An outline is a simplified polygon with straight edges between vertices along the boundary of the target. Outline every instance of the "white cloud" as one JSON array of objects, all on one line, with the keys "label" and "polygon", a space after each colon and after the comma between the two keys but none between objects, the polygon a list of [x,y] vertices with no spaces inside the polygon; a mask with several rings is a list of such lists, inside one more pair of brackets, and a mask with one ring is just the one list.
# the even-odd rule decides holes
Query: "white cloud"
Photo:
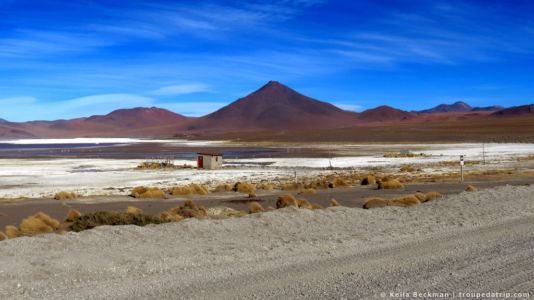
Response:
[{"label": "white cloud", "polygon": [[152,106],[156,104],[154,98],[145,97],[129,94],[103,94],[101,95],[95,95],[60,101],[45,101],[39,100],[33,97],[16,97],[0,99],[0,105],[2,109],[0,117],[7,120],[12,121],[47,120],[76,118],[83,116],[83,117],[98,114],[106,114],[113,110],[121,108],[128,108],[142,106]]},{"label": "white cloud", "polygon": [[174,96],[204,92],[210,92],[211,90],[210,86],[205,84],[199,83],[193,83],[189,84],[182,84],[166,86],[155,90],[150,92],[149,94],[159,96]]}]

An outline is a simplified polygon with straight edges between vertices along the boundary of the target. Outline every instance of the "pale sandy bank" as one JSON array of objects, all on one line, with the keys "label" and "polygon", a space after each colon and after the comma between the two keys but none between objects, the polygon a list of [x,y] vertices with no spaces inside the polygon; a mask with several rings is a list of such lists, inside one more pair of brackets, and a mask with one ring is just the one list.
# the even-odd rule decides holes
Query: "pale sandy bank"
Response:
[{"label": "pale sandy bank", "polygon": [[0,242],[0,298],[116,299],[189,298],[219,299],[254,298],[343,298],[356,299],[390,297],[390,292],[534,292],[534,186],[511,187],[506,186],[474,193],[464,193],[409,208],[389,207],[381,209],[331,208],[323,210],[286,209],[229,220],[188,220],[176,223],[144,227],[102,227],[84,232],[16,239]]}]

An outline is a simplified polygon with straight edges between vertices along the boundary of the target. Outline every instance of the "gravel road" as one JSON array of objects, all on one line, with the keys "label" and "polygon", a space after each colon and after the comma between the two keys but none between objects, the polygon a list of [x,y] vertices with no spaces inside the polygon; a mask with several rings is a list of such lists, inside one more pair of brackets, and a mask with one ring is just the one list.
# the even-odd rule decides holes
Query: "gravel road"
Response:
[{"label": "gravel road", "polygon": [[[489,293],[534,293],[534,186],[505,186],[474,193],[463,193],[410,208],[391,207],[371,210],[344,207],[313,211],[301,209],[287,209],[230,220],[187,220],[182,222],[141,228],[133,226],[103,227],[80,233],[23,238],[0,242],[0,299],[74,299],[268,299],[375,299],[414,298],[413,293],[449,293],[459,299],[463,293]],[[494,299],[501,299],[507,295],[496,294]],[[428,294],[422,294],[420,298],[433,298]],[[480,299],[492,298],[485,294]]]}]

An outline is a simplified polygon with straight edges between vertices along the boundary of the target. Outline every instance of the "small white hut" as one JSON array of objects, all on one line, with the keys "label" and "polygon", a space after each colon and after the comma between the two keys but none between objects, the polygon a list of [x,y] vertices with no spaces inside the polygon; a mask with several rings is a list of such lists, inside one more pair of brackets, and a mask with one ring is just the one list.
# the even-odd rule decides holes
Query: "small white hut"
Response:
[{"label": "small white hut", "polygon": [[207,169],[209,170],[218,169],[222,168],[223,162],[223,157],[221,153],[197,153],[197,168],[200,169]]}]

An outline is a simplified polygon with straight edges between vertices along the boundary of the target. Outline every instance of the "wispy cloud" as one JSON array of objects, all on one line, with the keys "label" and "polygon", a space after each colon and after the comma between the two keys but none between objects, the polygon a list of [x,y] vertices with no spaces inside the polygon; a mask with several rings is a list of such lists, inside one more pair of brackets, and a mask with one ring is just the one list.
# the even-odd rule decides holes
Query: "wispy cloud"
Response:
[{"label": "wispy cloud", "polygon": [[213,91],[209,85],[201,83],[190,83],[188,84],[180,84],[167,86],[159,88],[148,93],[157,96],[174,96],[190,94],[204,92],[208,92]]}]

